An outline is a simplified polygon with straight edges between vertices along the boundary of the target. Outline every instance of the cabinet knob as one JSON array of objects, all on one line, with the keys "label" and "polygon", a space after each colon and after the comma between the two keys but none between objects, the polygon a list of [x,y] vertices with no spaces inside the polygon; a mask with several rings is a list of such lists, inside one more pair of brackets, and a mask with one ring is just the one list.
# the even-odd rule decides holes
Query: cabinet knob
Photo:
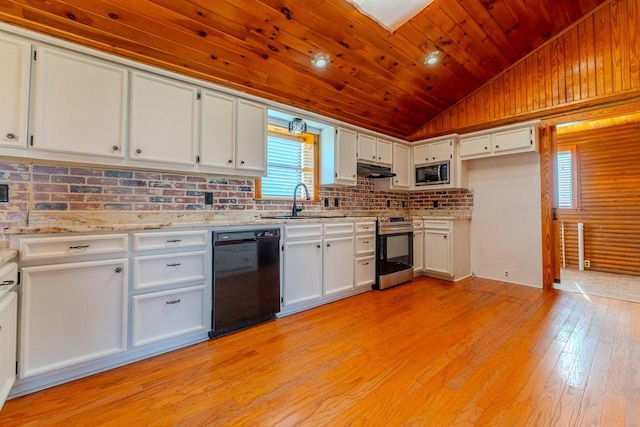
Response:
[{"label": "cabinet knob", "polygon": [[431,158],[434,160],[437,158],[435,156]]},{"label": "cabinet knob", "polygon": [[113,151],[118,151],[119,149],[119,147],[115,145],[112,147]]},{"label": "cabinet knob", "polygon": [[122,272],[122,268],[120,267],[116,267],[115,272],[118,273]]},{"label": "cabinet knob", "polygon": [[241,160],[240,164],[243,165],[245,164],[245,161],[243,160]]},{"label": "cabinet knob", "polygon": [[136,149],[136,154],[141,154],[142,152],[142,150],[140,149]]},{"label": "cabinet knob", "polygon": [[234,162],[232,161],[234,160],[230,159],[228,160],[228,164],[230,164]]},{"label": "cabinet knob", "polygon": [[327,243],[327,247],[330,247],[331,246],[330,243]]},{"label": "cabinet knob", "polygon": [[447,236],[445,235],[442,237],[445,239],[447,239]]},{"label": "cabinet knob", "polygon": [[499,145],[496,145],[495,148],[498,149],[499,147]]},{"label": "cabinet knob", "polygon": [[15,134],[11,133],[7,133],[6,138],[10,140],[14,139],[15,138]]},{"label": "cabinet knob", "polygon": [[485,145],[484,150],[488,150],[488,147],[486,146]]},{"label": "cabinet knob", "polygon": [[372,156],[372,160],[373,159],[377,158],[374,156],[376,155]]},{"label": "cabinet knob", "polygon": [[321,248],[321,244],[320,246],[318,243],[317,248]]},{"label": "cabinet knob", "polygon": [[378,157],[378,160],[381,160],[381,157]]},{"label": "cabinet knob", "polygon": [[363,265],[369,265],[369,262],[365,262],[367,263],[363,263]]},{"label": "cabinet knob", "polygon": [[357,176],[355,174],[351,176],[354,178]]}]

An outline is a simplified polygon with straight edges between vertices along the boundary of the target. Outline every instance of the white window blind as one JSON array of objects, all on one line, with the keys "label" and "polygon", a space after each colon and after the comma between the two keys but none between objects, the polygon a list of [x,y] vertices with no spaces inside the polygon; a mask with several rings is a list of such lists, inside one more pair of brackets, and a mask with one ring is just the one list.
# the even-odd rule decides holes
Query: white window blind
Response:
[{"label": "white window blind", "polygon": [[559,151],[557,154],[557,180],[558,208],[573,208],[574,201],[573,200],[573,176],[572,151]]},{"label": "white window blind", "polygon": [[[312,198],[314,197],[314,143],[306,143],[303,138],[291,135],[281,135],[271,131],[268,136],[267,153],[267,176],[262,179],[262,198],[292,198],[295,186],[301,182],[306,185]],[[299,195],[303,195],[303,190],[301,189]]]}]

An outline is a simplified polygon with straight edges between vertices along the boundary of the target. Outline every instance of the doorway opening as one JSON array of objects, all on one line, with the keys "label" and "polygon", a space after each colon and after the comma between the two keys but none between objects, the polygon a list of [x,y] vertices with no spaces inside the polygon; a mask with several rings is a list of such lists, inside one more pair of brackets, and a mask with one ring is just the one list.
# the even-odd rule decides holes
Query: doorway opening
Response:
[{"label": "doorway opening", "polygon": [[556,151],[556,186],[557,220],[555,245],[560,269],[560,283],[554,284],[557,289],[640,302],[640,112],[605,119],[557,124]]}]

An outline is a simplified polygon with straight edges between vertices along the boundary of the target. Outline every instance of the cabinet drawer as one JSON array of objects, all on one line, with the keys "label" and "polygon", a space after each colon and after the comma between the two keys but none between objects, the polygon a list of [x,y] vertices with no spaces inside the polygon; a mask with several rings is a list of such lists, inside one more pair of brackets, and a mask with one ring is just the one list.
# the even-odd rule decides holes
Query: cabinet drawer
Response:
[{"label": "cabinet drawer", "polygon": [[201,251],[176,254],[169,254],[153,256],[138,257],[134,257],[133,270],[134,277],[133,284],[133,289],[141,289],[159,286],[168,285],[197,280],[202,281],[206,281],[206,251]]},{"label": "cabinet drawer", "polygon": [[21,261],[41,260],[50,258],[99,254],[119,253],[128,251],[128,243],[127,234],[114,234],[110,235],[91,235],[37,238],[29,238],[20,240],[19,253]]},{"label": "cabinet drawer", "polygon": [[284,239],[304,238],[308,238],[319,237],[322,235],[322,224],[305,224],[303,225],[293,225],[284,227]]},{"label": "cabinet drawer", "polygon": [[336,235],[353,234],[354,230],[354,223],[331,223],[329,224],[324,224],[324,235],[327,236]]},{"label": "cabinet drawer", "polygon": [[181,335],[205,330],[205,286],[201,285],[182,289],[151,293],[133,296],[132,311],[132,345],[135,347],[167,339]]},{"label": "cabinet drawer", "polygon": [[11,290],[17,283],[17,263],[8,263],[0,267],[0,298],[7,292]]},{"label": "cabinet drawer", "polygon": [[422,229],[423,227],[423,220],[413,220],[413,226],[414,230],[417,229]]},{"label": "cabinet drawer", "polygon": [[375,235],[371,234],[372,235],[366,235],[356,236],[355,241],[355,255],[357,256],[361,255],[374,254],[375,250],[375,241],[376,243]]},{"label": "cabinet drawer", "polygon": [[376,228],[376,224],[373,220],[369,222],[359,222],[355,224],[355,232],[358,233],[375,233]]},{"label": "cabinet drawer", "polygon": [[451,221],[447,220],[424,220],[424,229],[446,230],[450,230],[451,225]]},{"label": "cabinet drawer", "polygon": [[153,250],[171,248],[196,247],[207,245],[207,238],[208,232],[205,230],[198,230],[196,231],[162,232],[138,233],[133,233],[133,247],[135,251],[148,250]]},{"label": "cabinet drawer", "polygon": [[370,285],[375,283],[375,258],[372,254],[372,256],[357,258],[356,257],[354,267],[355,273],[355,287]]}]

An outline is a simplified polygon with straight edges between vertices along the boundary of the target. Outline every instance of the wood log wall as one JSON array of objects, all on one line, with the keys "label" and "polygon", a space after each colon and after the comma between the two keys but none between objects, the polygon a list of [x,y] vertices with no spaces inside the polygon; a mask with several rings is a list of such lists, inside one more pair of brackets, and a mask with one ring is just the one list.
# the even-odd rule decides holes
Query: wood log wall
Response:
[{"label": "wood log wall", "polygon": [[585,259],[590,261],[592,270],[626,274],[640,275],[640,124],[562,135],[558,135],[558,151],[576,145],[576,163],[578,170],[580,209],[559,209],[558,220],[565,223],[565,246],[567,267],[578,268],[577,223],[584,222],[584,249]]},{"label": "wood log wall", "polygon": [[507,123],[545,116],[640,95],[640,0],[611,0],[559,35],[447,110],[409,137],[413,141],[453,132],[462,133]]}]

